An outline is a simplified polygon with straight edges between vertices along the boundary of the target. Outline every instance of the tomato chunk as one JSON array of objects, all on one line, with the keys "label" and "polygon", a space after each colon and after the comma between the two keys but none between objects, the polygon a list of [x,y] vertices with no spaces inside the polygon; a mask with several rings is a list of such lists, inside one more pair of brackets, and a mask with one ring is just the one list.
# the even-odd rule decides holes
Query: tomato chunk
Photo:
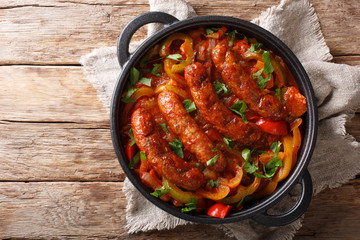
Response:
[{"label": "tomato chunk", "polygon": [[207,215],[214,217],[221,218],[225,218],[225,217],[228,213],[231,207],[232,206],[221,203],[216,203],[210,207],[207,212]]}]

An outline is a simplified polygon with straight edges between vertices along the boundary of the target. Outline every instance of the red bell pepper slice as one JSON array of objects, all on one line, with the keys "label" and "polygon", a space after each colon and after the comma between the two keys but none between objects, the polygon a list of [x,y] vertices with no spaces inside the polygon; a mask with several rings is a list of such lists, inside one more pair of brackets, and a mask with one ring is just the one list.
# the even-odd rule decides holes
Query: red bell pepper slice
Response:
[{"label": "red bell pepper slice", "polygon": [[136,147],[136,144],[134,144],[131,146],[130,147],[131,139],[129,139],[126,145],[125,151],[127,156],[130,162],[135,153],[136,149],[137,145]]},{"label": "red bell pepper slice", "polygon": [[273,121],[262,118],[260,118],[256,120],[256,125],[258,125],[261,129],[264,132],[269,133],[273,135],[279,135],[284,136],[288,134],[288,130],[287,123],[284,121]]},{"label": "red bell pepper slice", "polygon": [[225,217],[228,213],[231,207],[232,206],[221,203],[214,203],[207,211],[207,215],[214,217],[221,218],[225,218]]}]

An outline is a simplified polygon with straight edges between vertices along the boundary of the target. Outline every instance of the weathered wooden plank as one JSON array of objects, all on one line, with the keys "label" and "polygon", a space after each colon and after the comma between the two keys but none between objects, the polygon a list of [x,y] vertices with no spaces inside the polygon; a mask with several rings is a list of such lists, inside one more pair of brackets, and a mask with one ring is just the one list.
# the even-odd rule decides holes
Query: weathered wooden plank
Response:
[{"label": "weathered wooden plank", "polygon": [[[1,161],[0,174],[0,181],[122,181],[125,177],[117,160],[114,152],[110,134],[109,125],[96,123],[88,124],[60,123],[34,123],[12,122],[1,121],[0,124],[0,157]],[[347,130],[351,134],[358,140],[360,140],[360,114],[356,114],[352,121],[347,124]]]},{"label": "weathered wooden plank", "polygon": [[[142,13],[148,11],[149,7],[146,0],[136,1],[137,0],[112,2],[108,1],[104,4],[99,1],[63,1],[23,1],[19,3],[16,1],[7,1],[1,1],[0,14],[0,27],[1,31],[0,38],[1,51],[0,58],[0,64],[26,64],[30,63],[43,64],[78,64],[80,56],[90,52],[95,48],[116,45],[116,41],[121,31],[129,20]],[[138,34],[145,35],[145,29]]]},{"label": "weathered wooden plank", "polygon": [[46,66],[42,67],[36,66],[0,66],[0,101],[1,107],[0,120],[33,121],[47,121],[88,122],[94,121],[99,122],[108,122],[109,117],[104,108],[102,103],[97,98],[96,91],[89,82],[85,79],[81,67],[50,67]]},{"label": "weathered wooden plank", "polygon": [[302,228],[297,232],[294,240],[323,239],[348,239],[352,240],[359,239],[360,233],[360,199],[359,201],[360,193],[360,179],[354,179],[347,184],[339,188],[324,191],[316,196],[312,201],[309,208],[306,213]]},{"label": "weathered wooden plank", "polygon": [[[149,10],[148,2],[144,0],[120,1],[103,1],[93,0],[61,1],[51,0],[41,1],[37,0],[23,1],[6,0],[0,2],[0,46],[1,44],[0,64],[77,64],[80,57],[98,47],[115,45],[120,32],[129,21],[136,16]],[[347,1],[346,4],[341,0],[328,1],[312,0],[321,21],[323,31],[332,54],[337,55],[360,54],[359,48],[356,39],[360,34],[359,9],[359,1],[355,0]],[[191,3],[199,15],[220,15],[233,16],[249,20],[253,19],[269,7],[278,4],[279,0],[254,1],[250,0],[239,1],[235,0],[214,1],[200,0],[192,0]],[[146,28],[142,28],[136,35],[135,40],[146,36]],[[228,10],[231,5],[231,11]]]},{"label": "weathered wooden plank", "polygon": [[0,122],[0,157],[1,161],[0,174],[0,181],[120,181],[124,180],[124,175],[118,162],[112,144],[109,127],[108,125],[91,124],[51,123],[18,123]]},{"label": "weathered wooden plank", "polygon": [[[72,122],[88,123],[93,122],[105,123],[109,122],[109,114],[107,114],[103,105],[97,98],[96,91],[84,76],[81,67],[70,66],[0,66],[0,101],[1,107],[0,120],[27,121],[41,121]],[[352,65],[360,63],[359,58],[337,58],[337,63],[346,63]]]},{"label": "weathered wooden plank", "polygon": [[333,61],[333,62],[343,64],[347,64],[353,66],[360,65],[360,55],[349,55],[347,56],[334,56]]},{"label": "weathered wooden plank", "polygon": [[[88,183],[64,182],[16,183],[0,182],[0,238],[25,238],[29,239],[40,238],[64,238],[69,239],[83,237],[91,238],[96,237],[104,238],[135,239],[179,239],[179,233],[182,239],[229,239],[215,228],[203,225],[181,227],[168,231],[156,231],[127,236],[124,229],[125,220],[124,213],[126,202],[121,190],[122,182],[107,183],[99,182]],[[359,197],[360,179],[355,179],[341,188],[325,191],[314,198],[306,214],[303,227],[297,234],[296,239],[307,239],[310,235],[320,239],[355,239],[360,233],[360,221],[358,217],[360,213],[360,204]]]},{"label": "weathered wooden plank", "polygon": [[125,197],[121,191],[123,183],[107,183],[99,182],[87,183],[89,182],[79,183],[70,182],[54,183],[45,182],[37,183],[16,183],[0,182],[0,239],[8,238],[45,239],[75,239],[83,238],[122,239],[178,239],[181,232],[181,239],[207,239],[211,240],[222,239],[227,239],[222,232],[215,228],[203,225],[180,227],[171,231],[155,231],[147,233],[142,233],[134,235],[128,235],[124,229],[125,223],[125,210],[126,202]]}]

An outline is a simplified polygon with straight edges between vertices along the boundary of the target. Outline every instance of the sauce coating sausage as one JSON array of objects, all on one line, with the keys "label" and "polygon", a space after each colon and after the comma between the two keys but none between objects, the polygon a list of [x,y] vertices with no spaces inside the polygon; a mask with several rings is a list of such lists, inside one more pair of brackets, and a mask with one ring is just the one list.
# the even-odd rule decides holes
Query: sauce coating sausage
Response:
[{"label": "sauce coating sausage", "polygon": [[195,63],[188,66],[185,70],[185,78],[190,88],[191,93],[196,104],[204,119],[214,125],[216,129],[230,139],[235,140],[242,144],[249,144],[254,143],[260,139],[261,135],[261,131],[259,127],[253,123],[245,124],[242,119],[231,112],[219,99],[206,73],[205,69],[201,63]]},{"label": "sauce coating sausage", "polygon": [[[196,158],[206,167],[217,172],[221,172],[225,169],[226,165],[226,160],[221,151],[219,151],[201,128],[197,125],[195,121],[184,108],[181,102],[176,94],[168,91],[164,91],[158,95],[158,102],[160,109],[165,116],[172,130],[179,136],[181,141],[188,150],[195,155]],[[212,165],[208,166],[207,162],[214,157],[217,158],[216,162]]]},{"label": "sauce coating sausage", "polygon": [[233,51],[226,46],[227,41],[223,41],[214,48],[212,52],[212,59],[216,67],[221,73],[224,80],[228,85],[231,91],[246,102],[250,109],[259,114],[259,115],[272,120],[280,120],[284,118],[285,114],[285,110],[284,106],[276,96],[271,95],[260,89],[256,82],[248,75],[244,71],[236,59]]},{"label": "sauce coating sausage", "polygon": [[198,169],[180,158],[168,147],[166,143],[155,130],[155,123],[153,117],[146,109],[139,108],[132,113],[131,123],[135,140],[137,145],[141,151],[145,152],[149,163],[156,172],[170,181],[183,188],[189,190],[194,190],[200,187],[204,182],[204,174]]}]

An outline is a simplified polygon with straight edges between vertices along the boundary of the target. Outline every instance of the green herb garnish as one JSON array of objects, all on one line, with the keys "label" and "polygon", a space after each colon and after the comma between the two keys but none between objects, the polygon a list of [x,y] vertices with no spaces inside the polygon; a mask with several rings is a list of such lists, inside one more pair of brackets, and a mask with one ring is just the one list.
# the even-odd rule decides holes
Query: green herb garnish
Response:
[{"label": "green herb garnish", "polygon": [[232,38],[231,39],[229,43],[229,47],[232,47],[233,46],[236,34],[238,33],[237,30],[235,30],[229,33],[227,33],[228,37]]},{"label": "green herb garnish", "polygon": [[136,143],[133,135],[132,128],[130,128],[128,132],[130,137],[131,141],[129,145],[130,147],[134,145]]},{"label": "green herb garnish", "polygon": [[213,85],[215,90],[216,94],[221,94],[219,93],[223,91],[224,94],[228,94],[229,92],[229,91],[224,83],[218,82],[220,81],[216,80]]},{"label": "green herb garnish", "polygon": [[271,160],[264,166],[263,167],[264,174],[255,173],[254,175],[259,178],[266,178],[270,180],[273,178],[276,172],[279,167],[283,167],[283,163],[281,159],[278,158],[278,155],[281,147],[281,143],[282,142],[278,141],[271,144],[270,148],[274,153]]},{"label": "green herb garnish", "polygon": [[197,208],[197,204],[198,202],[196,198],[192,197],[190,199],[190,203],[186,203],[185,206],[187,207],[183,207],[181,210],[181,212],[185,213],[188,212],[193,211],[191,210],[196,210]]},{"label": "green herb garnish", "polygon": [[140,158],[140,152],[138,151],[132,158],[129,164],[129,168],[132,169],[134,169],[138,162],[139,162]]},{"label": "green herb garnish", "polygon": [[189,99],[185,99],[182,104],[183,104],[184,107],[187,112],[189,113],[196,110],[196,106],[194,102]]},{"label": "green herb garnish", "polygon": [[166,57],[166,58],[171,59],[177,61],[182,61],[180,58],[183,56],[180,54],[171,54],[167,56]]},{"label": "green herb garnish", "polygon": [[240,100],[235,103],[235,104],[230,107],[230,111],[231,110],[238,114],[243,120],[246,125],[248,122],[246,117],[244,113],[247,107],[246,103],[244,101]]},{"label": "green herb garnish", "polygon": [[[262,58],[264,63],[264,67],[255,73],[253,75],[253,79],[257,79],[257,83],[260,88],[263,89],[265,88],[267,84],[271,79],[271,74],[274,70],[273,65],[272,67],[270,53],[269,51],[263,51]],[[265,78],[261,75],[262,73],[267,74],[267,77]],[[251,52],[251,49],[250,50]]]},{"label": "green herb garnish", "polygon": [[145,152],[141,151],[140,152],[140,159],[143,160],[147,160],[147,158]]},{"label": "green herb garnish", "polygon": [[148,78],[144,78],[144,77],[140,79],[139,82],[147,86],[151,87],[151,83],[152,79]]},{"label": "green herb garnish", "polygon": [[251,158],[251,155],[252,151],[250,149],[246,148],[244,149],[243,149],[241,154],[244,160],[247,161]]},{"label": "green herb garnish", "polygon": [[219,157],[219,154],[216,155],[212,158],[206,162],[207,166],[213,166],[217,161]]},{"label": "green herb garnish", "polygon": [[163,195],[167,194],[170,190],[171,189],[167,189],[163,186],[159,189],[157,189],[153,192],[149,194],[151,195],[159,198],[160,197]]},{"label": "green herb garnish", "polygon": [[261,47],[262,47],[262,43],[254,43],[256,44],[251,43],[250,50],[249,48],[250,52],[259,53],[261,52],[261,49],[258,51],[255,50],[258,49]]},{"label": "green herb garnish", "polygon": [[274,70],[273,65],[272,67],[270,53],[269,51],[264,51],[262,56],[264,63],[264,73],[267,74],[271,74]]},{"label": "green herb garnish", "polygon": [[184,156],[182,148],[182,142],[180,140],[176,139],[174,139],[174,142],[169,142],[169,145],[171,149],[175,152],[175,154],[181,158],[184,158]]},{"label": "green herb garnish", "polygon": [[251,174],[255,173],[258,169],[258,167],[254,164],[256,163],[250,163],[249,160],[251,159],[251,155],[253,151],[247,148],[246,148],[244,149],[243,149],[241,154],[244,160],[245,160],[244,169],[247,173]]},{"label": "green herb garnish", "polygon": [[209,183],[212,188],[217,188],[219,185],[219,179],[216,181],[215,181],[211,179],[210,178]]},{"label": "green herb garnish", "polygon": [[233,149],[234,145],[235,145],[234,141],[228,138],[224,137],[223,140],[226,145],[231,149]]},{"label": "green herb garnish", "polygon": [[166,123],[159,123],[159,124],[164,132],[167,134],[169,134]]},{"label": "green herb garnish", "polygon": [[255,173],[258,169],[258,167],[254,164],[256,163],[251,163],[248,161],[246,161],[243,167],[244,167],[244,169],[247,173],[251,174]]},{"label": "green herb garnish", "polygon": [[161,77],[161,74],[160,76],[159,72],[162,68],[162,64],[161,63],[159,64],[154,64],[154,66],[152,70],[151,69],[151,74],[156,76]]},{"label": "green herb garnish", "polygon": [[140,74],[139,70],[134,67],[132,67],[130,71],[130,79],[128,83],[127,84],[127,89],[126,96],[121,99],[121,100],[126,103],[133,102],[136,101],[130,97],[139,89],[134,87],[134,86],[139,79],[140,75]]}]

